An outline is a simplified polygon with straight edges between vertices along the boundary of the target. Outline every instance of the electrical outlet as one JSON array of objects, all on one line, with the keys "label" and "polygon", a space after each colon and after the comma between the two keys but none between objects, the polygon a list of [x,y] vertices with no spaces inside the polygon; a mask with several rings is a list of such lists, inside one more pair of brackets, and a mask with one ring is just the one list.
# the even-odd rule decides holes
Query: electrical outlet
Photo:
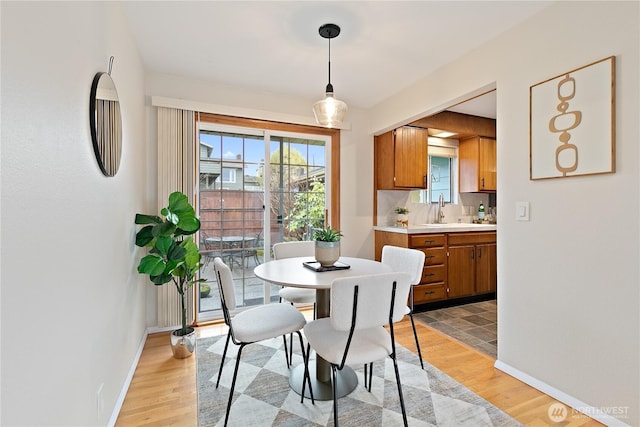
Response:
[{"label": "electrical outlet", "polygon": [[98,387],[96,393],[96,403],[97,417],[99,421],[104,409],[104,405],[103,392],[104,383],[101,383]]}]

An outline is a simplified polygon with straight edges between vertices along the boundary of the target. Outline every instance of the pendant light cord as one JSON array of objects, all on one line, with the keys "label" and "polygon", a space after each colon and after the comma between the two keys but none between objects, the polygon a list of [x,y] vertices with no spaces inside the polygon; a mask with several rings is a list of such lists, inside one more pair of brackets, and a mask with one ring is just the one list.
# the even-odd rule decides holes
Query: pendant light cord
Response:
[{"label": "pendant light cord", "polygon": [[328,82],[330,86],[331,84],[331,42],[331,38],[328,38],[328,62]]}]

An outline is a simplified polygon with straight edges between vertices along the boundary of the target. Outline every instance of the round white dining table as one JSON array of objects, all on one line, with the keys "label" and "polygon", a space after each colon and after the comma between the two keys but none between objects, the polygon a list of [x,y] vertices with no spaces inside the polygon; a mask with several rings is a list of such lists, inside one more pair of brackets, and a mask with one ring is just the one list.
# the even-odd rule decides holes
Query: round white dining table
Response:
[{"label": "round white dining table", "polygon": [[[310,257],[294,257],[266,262],[255,267],[254,272],[255,276],[268,282],[291,287],[316,289],[316,318],[328,317],[330,313],[330,295],[331,285],[334,279],[354,276],[387,273],[393,271],[389,266],[380,262],[362,258],[340,257],[338,263],[349,265],[349,269],[343,269],[317,272],[304,266],[302,262],[311,262],[316,260]],[[314,364],[311,360],[309,366],[310,372],[315,371],[316,375],[311,377],[314,397],[319,400],[331,400],[333,396],[331,381],[331,368],[329,363],[317,356]],[[346,365],[339,373],[336,387],[338,398],[348,394],[357,386],[358,381],[355,372]],[[305,367],[301,365],[293,369],[290,376],[290,387],[300,394],[302,389],[302,381]],[[308,390],[304,393],[308,397]]]}]

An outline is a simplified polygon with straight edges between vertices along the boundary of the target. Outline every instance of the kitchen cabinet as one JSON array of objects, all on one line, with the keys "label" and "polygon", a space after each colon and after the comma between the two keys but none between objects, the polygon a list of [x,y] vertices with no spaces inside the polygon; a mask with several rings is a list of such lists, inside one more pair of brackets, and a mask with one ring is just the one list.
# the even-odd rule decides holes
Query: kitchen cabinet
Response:
[{"label": "kitchen cabinet", "polygon": [[428,302],[442,300],[446,299],[446,234],[412,234],[387,232],[375,230],[375,259],[381,261],[382,246],[390,245],[421,250],[425,253],[425,259],[422,276],[420,283],[413,288],[414,294],[414,305],[423,304]]},{"label": "kitchen cabinet", "polygon": [[409,239],[409,247],[420,250],[425,253],[425,259],[421,281],[419,285],[414,286],[413,291],[415,305],[422,304],[427,302],[446,299],[447,296],[446,291],[446,234],[412,234]]},{"label": "kitchen cabinet", "polygon": [[496,162],[496,139],[479,136],[474,136],[459,140],[459,192],[495,192],[497,187]]},{"label": "kitchen cabinet", "polygon": [[448,241],[447,274],[448,298],[456,298],[482,294],[496,291],[497,283],[496,244],[496,233],[491,232],[483,233],[468,233],[450,234]]},{"label": "kitchen cabinet", "polygon": [[374,142],[375,172],[376,189],[383,190],[427,188],[428,166],[428,129],[405,126],[375,137]]},{"label": "kitchen cabinet", "polygon": [[497,285],[496,231],[433,233],[417,233],[413,234],[375,230],[375,259],[380,261],[383,245],[391,245],[416,249],[425,252],[425,263],[420,284],[414,286],[414,301],[416,305],[446,300],[451,300],[496,292]]}]

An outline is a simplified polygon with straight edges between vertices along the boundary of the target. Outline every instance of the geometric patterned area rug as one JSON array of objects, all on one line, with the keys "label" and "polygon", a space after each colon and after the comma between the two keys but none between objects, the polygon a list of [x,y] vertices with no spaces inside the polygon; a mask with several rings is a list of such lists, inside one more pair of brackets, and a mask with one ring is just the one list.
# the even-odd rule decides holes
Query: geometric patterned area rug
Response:
[{"label": "geometric patterned area rug", "polygon": [[[282,337],[249,345],[244,348],[238,374],[228,425],[241,427],[256,426],[333,426],[333,401],[316,401],[314,406],[308,398],[301,404],[299,394],[290,389],[288,380],[289,372],[286,366]],[[522,426],[517,421],[427,362],[423,371],[417,356],[397,344],[397,355],[405,405],[410,426],[470,427],[493,426]],[[359,381],[357,388],[350,394],[339,399],[338,406],[340,425],[364,427],[375,426],[402,426],[402,419],[392,360],[387,358],[374,363],[373,384],[370,394],[363,386],[363,367],[353,366]],[[215,385],[226,336],[197,339],[196,357],[197,361],[198,425],[202,427],[223,425],[238,346],[230,342],[225,365],[218,390]],[[294,366],[302,362],[299,345],[295,345],[297,338],[294,342]]]}]

